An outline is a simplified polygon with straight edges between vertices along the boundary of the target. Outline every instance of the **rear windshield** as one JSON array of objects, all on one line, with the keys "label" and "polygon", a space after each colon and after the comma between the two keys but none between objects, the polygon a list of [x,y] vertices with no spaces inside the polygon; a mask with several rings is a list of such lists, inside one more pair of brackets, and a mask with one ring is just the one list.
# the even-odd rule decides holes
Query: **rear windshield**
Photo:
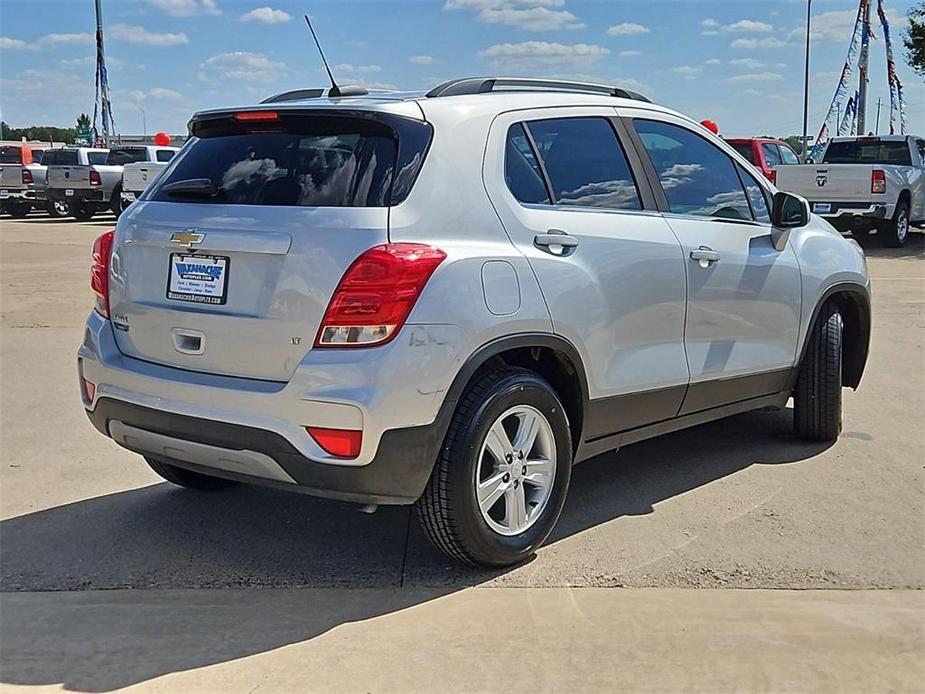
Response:
[{"label": "rear windshield", "polygon": [[752,145],[751,143],[729,143],[733,148],[738,153],[751,163],[755,165],[755,160]]},{"label": "rear windshield", "polygon": [[143,147],[127,147],[123,148],[111,149],[105,162],[109,165],[123,165],[131,163],[142,162],[147,161],[147,150]]},{"label": "rear windshield", "polygon": [[14,146],[4,146],[0,148],[0,164],[21,164],[21,148]]},{"label": "rear windshield", "polygon": [[89,164],[92,165],[104,164],[107,163],[109,152],[105,151],[97,151],[95,152],[89,152],[87,155]]},{"label": "rear windshield", "polygon": [[59,149],[45,151],[44,163],[47,165],[74,165],[78,164],[77,150]]},{"label": "rear windshield", "polygon": [[33,162],[38,164],[42,164],[44,160],[44,150],[33,150],[32,152]]},{"label": "rear windshield", "polygon": [[893,165],[911,165],[911,155],[907,141],[885,141],[872,139],[841,141],[830,143],[825,152],[822,163],[837,164],[851,164],[855,163]]},{"label": "rear windshield", "polygon": [[[360,117],[351,115],[281,114],[273,121],[238,122],[227,116],[194,122],[190,130],[195,139],[175,157],[149,197],[153,200],[229,204],[286,206],[380,207],[398,203],[406,197],[418,173],[431,138],[431,126],[423,122],[392,116]],[[199,184],[179,186],[185,181]]]}]

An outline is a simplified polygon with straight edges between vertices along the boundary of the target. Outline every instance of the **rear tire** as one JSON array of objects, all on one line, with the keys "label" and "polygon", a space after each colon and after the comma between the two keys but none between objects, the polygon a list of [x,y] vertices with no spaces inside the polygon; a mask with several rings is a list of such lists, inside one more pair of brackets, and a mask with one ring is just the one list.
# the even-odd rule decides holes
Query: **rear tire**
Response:
[{"label": "rear tire", "polygon": [[898,202],[894,212],[893,218],[882,225],[878,232],[881,237],[882,243],[885,247],[895,248],[899,248],[903,246],[908,236],[910,221],[909,201],[905,198],[901,198]]},{"label": "rear tire", "polygon": [[7,202],[3,210],[12,217],[18,219],[24,218],[28,215],[32,208],[32,203],[28,202]]},{"label": "rear tire", "polygon": [[69,216],[69,208],[67,202],[60,200],[49,200],[46,205],[46,209],[50,217],[55,218],[63,218]]},{"label": "rear tire", "polygon": [[529,370],[508,367],[485,372],[468,385],[452,418],[441,452],[423,495],[415,504],[416,513],[431,543],[452,558],[468,564],[495,567],[514,565],[530,557],[547,539],[561,513],[569,485],[572,463],[572,443],[567,417],[557,394],[545,380]]},{"label": "rear tire", "polygon": [[68,204],[68,214],[73,217],[78,221],[85,222],[91,220],[96,212],[95,208],[91,206],[80,204]]},{"label": "rear tire", "polygon": [[145,460],[154,471],[165,480],[179,486],[202,491],[210,491],[222,489],[237,484],[235,481],[198,473],[145,456]]},{"label": "rear tire", "polygon": [[812,330],[794,390],[794,424],[797,435],[805,441],[835,441],[842,430],[842,349],[843,321],[836,305],[829,303],[824,306]]}]

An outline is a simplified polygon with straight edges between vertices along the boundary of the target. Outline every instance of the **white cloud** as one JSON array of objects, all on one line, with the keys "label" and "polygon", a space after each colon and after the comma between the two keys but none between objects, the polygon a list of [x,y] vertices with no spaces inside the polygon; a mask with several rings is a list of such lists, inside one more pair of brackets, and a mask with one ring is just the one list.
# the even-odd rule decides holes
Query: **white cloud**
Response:
[{"label": "white cloud", "polygon": [[110,27],[110,35],[115,39],[131,43],[155,46],[167,46],[187,44],[189,42],[185,33],[163,33],[151,32],[140,26],[117,24]]},{"label": "white cloud", "polygon": [[[62,67],[70,68],[75,67],[94,66],[96,63],[96,55],[87,55],[79,58],[67,59],[60,60],[59,63]],[[106,64],[108,68],[121,68],[126,66],[126,62],[116,57],[107,55],[106,58]]]},{"label": "white cloud", "polygon": [[0,36],[0,50],[34,50],[37,47],[22,40],[9,37]]},{"label": "white cloud", "polygon": [[650,33],[650,28],[640,24],[627,22],[611,26],[607,29],[607,34],[612,36],[621,35],[636,35]]},{"label": "white cloud", "polygon": [[80,44],[86,45],[94,43],[94,36],[89,33],[52,33],[40,38],[38,43],[45,45]]},{"label": "white cloud", "polygon": [[477,20],[481,22],[507,25],[528,31],[548,31],[578,29],[585,27],[570,11],[549,9],[553,7],[561,7],[565,0],[446,0],[443,10],[470,10],[478,12]]},{"label": "white cloud", "polygon": [[286,64],[272,60],[264,54],[248,52],[233,52],[214,55],[201,64],[199,78],[204,81],[209,81],[215,77],[252,82],[273,82],[279,79],[286,70]]},{"label": "white cloud", "polygon": [[763,39],[749,38],[740,38],[733,41],[730,45],[732,48],[753,49],[759,49],[782,48],[786,43],[774,37],[768,37]]},{"label": "white cloud", "polygon": [[706,66],[707,65],[718,65],[723,64],[721,60],[714,58],[712,58],[705,61]]},{"label": "white cloud", "polygon": [[683,66],[678,66],[671,69],[672,72],[688,79],[692,79],[703,72],[703,68],[699,66],[681,65]]},{"label": "white cloud", "polygon": [[610,53],[608,48],[592,44],[568,44],[534,41],[496,44],[480,52],[480,56],[488,60],[496,67],[517,67],[524,68],[553,65],[572,64],[592,64]]},{"label": "white cloud", "polygon": [[700,26],[709,29],[718,28],[721,24],[714,19],[710,18],[706,18],[700,22]]},{"label": "white cloud", "polygon": [[[811,35],[813,41],[848,43],[857,15],[857,10],[844,10],[826,12],[812,16]],[[895,31],[898,26],[906,23],[906,19],[894,10],[888,9],[886,13],[887,18]],[[787,39],[792,42],[803,42],[805,38],[805,27],[800,27],[790,32]],[[881,32],[877,31],[878,38]]]},{"label": "white cloud", "polygon": [[381,72],[382,68],[378,65],[355,65],[344,63],[333,66],[333,72],[338,73],[349,73],[368,74]]},{"label": "white cloud", "polygon": [[182,94],[173,90],[161,87],[156,87],[147,91],[141,90],[135,90],[129,93],[135,102],[140,103],[150,100],[181,100],[184,98]]},{"label": "white cloud", "polygon": [[635,50],[627,50],[623,51],[620,51],[618,54],[619,57],[635,57],[641,55],[641,51]]},{"label": "white cloud", "polygon": [[221,11],[214,0],[150,0],[150,4],[171,16],[180,17],[186,17],[200,15],[220,15]]},{"label": "white cloud", "polygon": [[773,26],[764,22],[744,19],[737,22],[724,26],[723,30],[730,33],[771,33],[773,30]]},{"label": "white cloud", "polygon": [[730,83],[757,83],[777,81],[782,80],[783,76],[777,73],[769,72],[764,72],[760,73],[750,73],[738,75],[728,78],[726,81]]},{"label": "white cloud", "polygon": [[754,58],[740,58],[730,60],[729,64],[733,66],[754,70],[765,68],[766,64]]},{"label": "white cloud", "polygon": [[259,8],[254,9],[240,16],[240,21],[255,21],[267,24],[274,24],[287,22],[291,20],[291,16],[285,11],[264,6]]},{"label": "white cloud", "polygon": [[413,64],[418,65],[434,65],[437,61],[433,56],[427,55],[414,55],[409,57],[408,61]]}]

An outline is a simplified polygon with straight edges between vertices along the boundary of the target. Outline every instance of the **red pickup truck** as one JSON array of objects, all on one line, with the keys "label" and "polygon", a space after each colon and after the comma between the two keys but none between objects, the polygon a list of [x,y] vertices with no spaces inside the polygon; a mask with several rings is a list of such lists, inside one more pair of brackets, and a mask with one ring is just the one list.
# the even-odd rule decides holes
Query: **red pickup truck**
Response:
[{"label": "red pickup truck", "polygon": [[793,149],[785,142],[779,140],[764,138],[732,138],[726,140],[734,149],[762,172],[769,181],[776,184],[776,170],[777,166],[799,164],[799,160]]}]

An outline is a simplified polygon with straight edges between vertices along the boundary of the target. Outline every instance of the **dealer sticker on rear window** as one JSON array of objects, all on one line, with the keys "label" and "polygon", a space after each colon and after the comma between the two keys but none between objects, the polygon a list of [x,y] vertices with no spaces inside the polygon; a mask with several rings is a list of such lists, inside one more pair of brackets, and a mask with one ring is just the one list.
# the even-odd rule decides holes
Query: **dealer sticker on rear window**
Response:
[{"label": "dealer sticker on rear window", "polygon": [[229,257],[215,256],[193,255],[174,253],[170,254],[170,266],[166,298],[171,300],[220,305],[226,303],[227,289],[227,278],[230,261]]}]

